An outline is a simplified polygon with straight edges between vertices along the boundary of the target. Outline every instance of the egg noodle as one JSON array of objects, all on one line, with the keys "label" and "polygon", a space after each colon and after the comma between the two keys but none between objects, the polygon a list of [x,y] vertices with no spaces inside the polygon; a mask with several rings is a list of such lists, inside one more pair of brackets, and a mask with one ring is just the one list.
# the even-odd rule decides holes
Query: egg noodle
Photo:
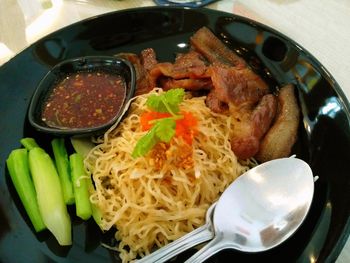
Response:
[{"label": "egg noodle", "polygon": [[187,144],[180,138],[175,137],[169,144],[159,143],[145,157],[133,158],[131,155],[137,142],[146,132],[141,130],[140,123],[140,115],[147,110],[146,101],[150,94],[162,93],[162,89],[155,89],[149,93],[138,96],[133,99],[127,115],[119,125],[110,129],[101,137],[96,139],[99,144],[88,154],[85,160],[85,167],[92,176],[96,189],[91,195],[91,201],[97,205],[102,212],[102,219],[101,228],[106,231],[115,226],[117,230],[116,238],[119,242],[117,249],[123,262],[128,262],[151,253],[155,248],[163,246],[204,224],[206,210],[217,199],[227,186],[241,174],[247,170],[249,165],[240,164],[231,149],[230,142],[231,118],[225,115],[213,113],[205,104],[205,97],[191,97],[187,94],[184,100],[180,105],[180,110],[192,113],[198,121],[198,131],[193,140],[192,145]]}]

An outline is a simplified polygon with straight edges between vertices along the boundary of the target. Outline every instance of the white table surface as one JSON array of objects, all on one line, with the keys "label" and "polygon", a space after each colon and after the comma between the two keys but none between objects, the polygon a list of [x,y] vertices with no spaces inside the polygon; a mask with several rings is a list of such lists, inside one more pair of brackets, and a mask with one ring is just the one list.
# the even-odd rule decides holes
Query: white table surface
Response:
[{"label": "white table surface", "polygon": [[[263,23],[274,28],[293,39],[316,57],[333,76],[343,90],[346,96],[350,99],[350,78],[348,70],[350,69],[350,0],[344,0],[330,1],[322,0],[220,0],[206,7],[242,15]],[[153,1],[128,0],[19,0],[0,0],[0,65],[4,64],[18,53],[42,37],[58,29],[83,19],[108,12],[130,8],[155,5]],[[341,263],[350,262],[350,241],[349,239],[336,262]]]}]

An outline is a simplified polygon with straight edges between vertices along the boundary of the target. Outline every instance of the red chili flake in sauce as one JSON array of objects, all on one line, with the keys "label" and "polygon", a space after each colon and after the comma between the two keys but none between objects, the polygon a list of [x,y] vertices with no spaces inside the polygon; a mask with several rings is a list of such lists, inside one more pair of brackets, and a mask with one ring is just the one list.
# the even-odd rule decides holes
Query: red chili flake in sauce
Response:
[{"label": "red chili flake in sauce", "polygon": [[104,72],[79,72],[67,76],[56,85],[53,89],[47,100],[44,104],[42,115],[42,120],[48,125],[52,127],[67,128],[88,128],[100,126],[109,122],[119,111],[123,103],[125,96],[125,87],[123,77]]}]

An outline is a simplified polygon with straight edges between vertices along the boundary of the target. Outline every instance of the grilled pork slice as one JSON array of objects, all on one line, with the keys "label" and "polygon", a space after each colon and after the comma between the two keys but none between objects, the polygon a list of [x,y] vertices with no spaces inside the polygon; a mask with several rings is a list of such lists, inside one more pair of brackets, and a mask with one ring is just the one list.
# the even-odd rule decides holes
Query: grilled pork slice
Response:
[{"label": "grilled pork slice", "polygon": [[208,62],[197,52],[192,50],[187,53],[181,53],[177,54],[176,58],[174,63],[164,62],[166,63],[159,63],[153,70],[155,75],[160,74],[175,79],[196,78],[211,78],[207,73],[207,68]]},{"label": "grilled pork slice", "polygon": [[258,103],[264,95],[269,94],[269,89],[266,83],[257,75],[253,71],[248,68],[240,69],[239,70],[233,67],[228,68],[224,67],[212,66],[210,71],[211,75],[211,79],[213,83],[213,89],[214,93],[220,101],[227,103],[227,104],[232,103],[236,106],[247,105],[254,105]]},{"label": "grilled pork slice", "polygon": [[190,41],[192,46],[206,58],[209,62],[214,64],[224,66],[233,66],[237,68],[244,68],[247,66],[245,61],[234,52],[227,47],[223,42],[214,35],[212,31],[205,27],[201,27],[191,38]]},{"label": "grilled pork slice", "polygon": [[297,137],[297,132],[299,123],[300,115],[300,111],[298,106],[297,99],[295,95],[294,86],[289,84],[281,88],[278,95],[278,109],[275,121],[263,139],[261,143],[260,148],[258,153],[255,157],[258,161],[263,162],[278,158],[287,157],[291,154],[291,149],[296,141]]},{"label": "grilled pork slice", "polygon": [[140,55],[132,53],[121,53],[117,54],[117,56],[128,60],[132,63],[135,69],[136,75],[136,88],[135,95],[139,95],[147,93],[153,89],[156,85],[154,79],[150,77],[150,70],[154,68],[158,63],[154,49],[148,48],[141,51]]},{"label": "grilled pork slice", "polygon": [[275,116],[277,108],[277,100],[275,96],[271,94],[267,94],[260,100],[258,104],[253,110],[245,108],[241,108],[235,109],[230,104],[230,113],[233,119],[233,126],[231,138],[231,147],[236,156],[241,159],[247,159],[252,157],[257,154],[259,150],[262,137],[267,133],[270,128]]},{"label": "grilled pork slice", "polygon": [[213,88],[208,94],[205,101],[207,107],[213,111],[213,112],[220,113],[227,113],[229,109],[229,107],[227,103],[221,101],[218,97]]}]

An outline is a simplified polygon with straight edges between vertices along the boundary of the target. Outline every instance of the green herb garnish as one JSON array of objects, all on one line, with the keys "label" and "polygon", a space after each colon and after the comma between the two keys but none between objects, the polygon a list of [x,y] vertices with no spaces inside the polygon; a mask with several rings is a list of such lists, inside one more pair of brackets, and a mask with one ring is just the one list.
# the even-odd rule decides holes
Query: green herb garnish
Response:
[{"label": "green herb garnish", "polygon": [[169,113],[173,115],[176,115],[179,111],[179,105],[183,100],[183,98],[185,94],[184,89],[178,88],[176,89],[172,89],[165,92],[160,95],[151,95],[147,100],[146,105],[151,109],[155,111],[165,113]]},{"label": "green herb garnish", "polygon": [[132,156],[134,158],[140,157],[146,154],[159,142],[164,142],[169,143],[172,138],[175,134],[176,120],[183,118],[183,115],[178,114],[180,110],[179,105],[183,100],[185,94],[184,89],[176,88],[178,89],[172,89],[159,95],[151,95],[147,100],[146,104],[151,110],[164,113],[170,113],[171,117],[153,120],[152,123],[154,124],[147,134],[142,137],[137,143],[133,151]]}]

